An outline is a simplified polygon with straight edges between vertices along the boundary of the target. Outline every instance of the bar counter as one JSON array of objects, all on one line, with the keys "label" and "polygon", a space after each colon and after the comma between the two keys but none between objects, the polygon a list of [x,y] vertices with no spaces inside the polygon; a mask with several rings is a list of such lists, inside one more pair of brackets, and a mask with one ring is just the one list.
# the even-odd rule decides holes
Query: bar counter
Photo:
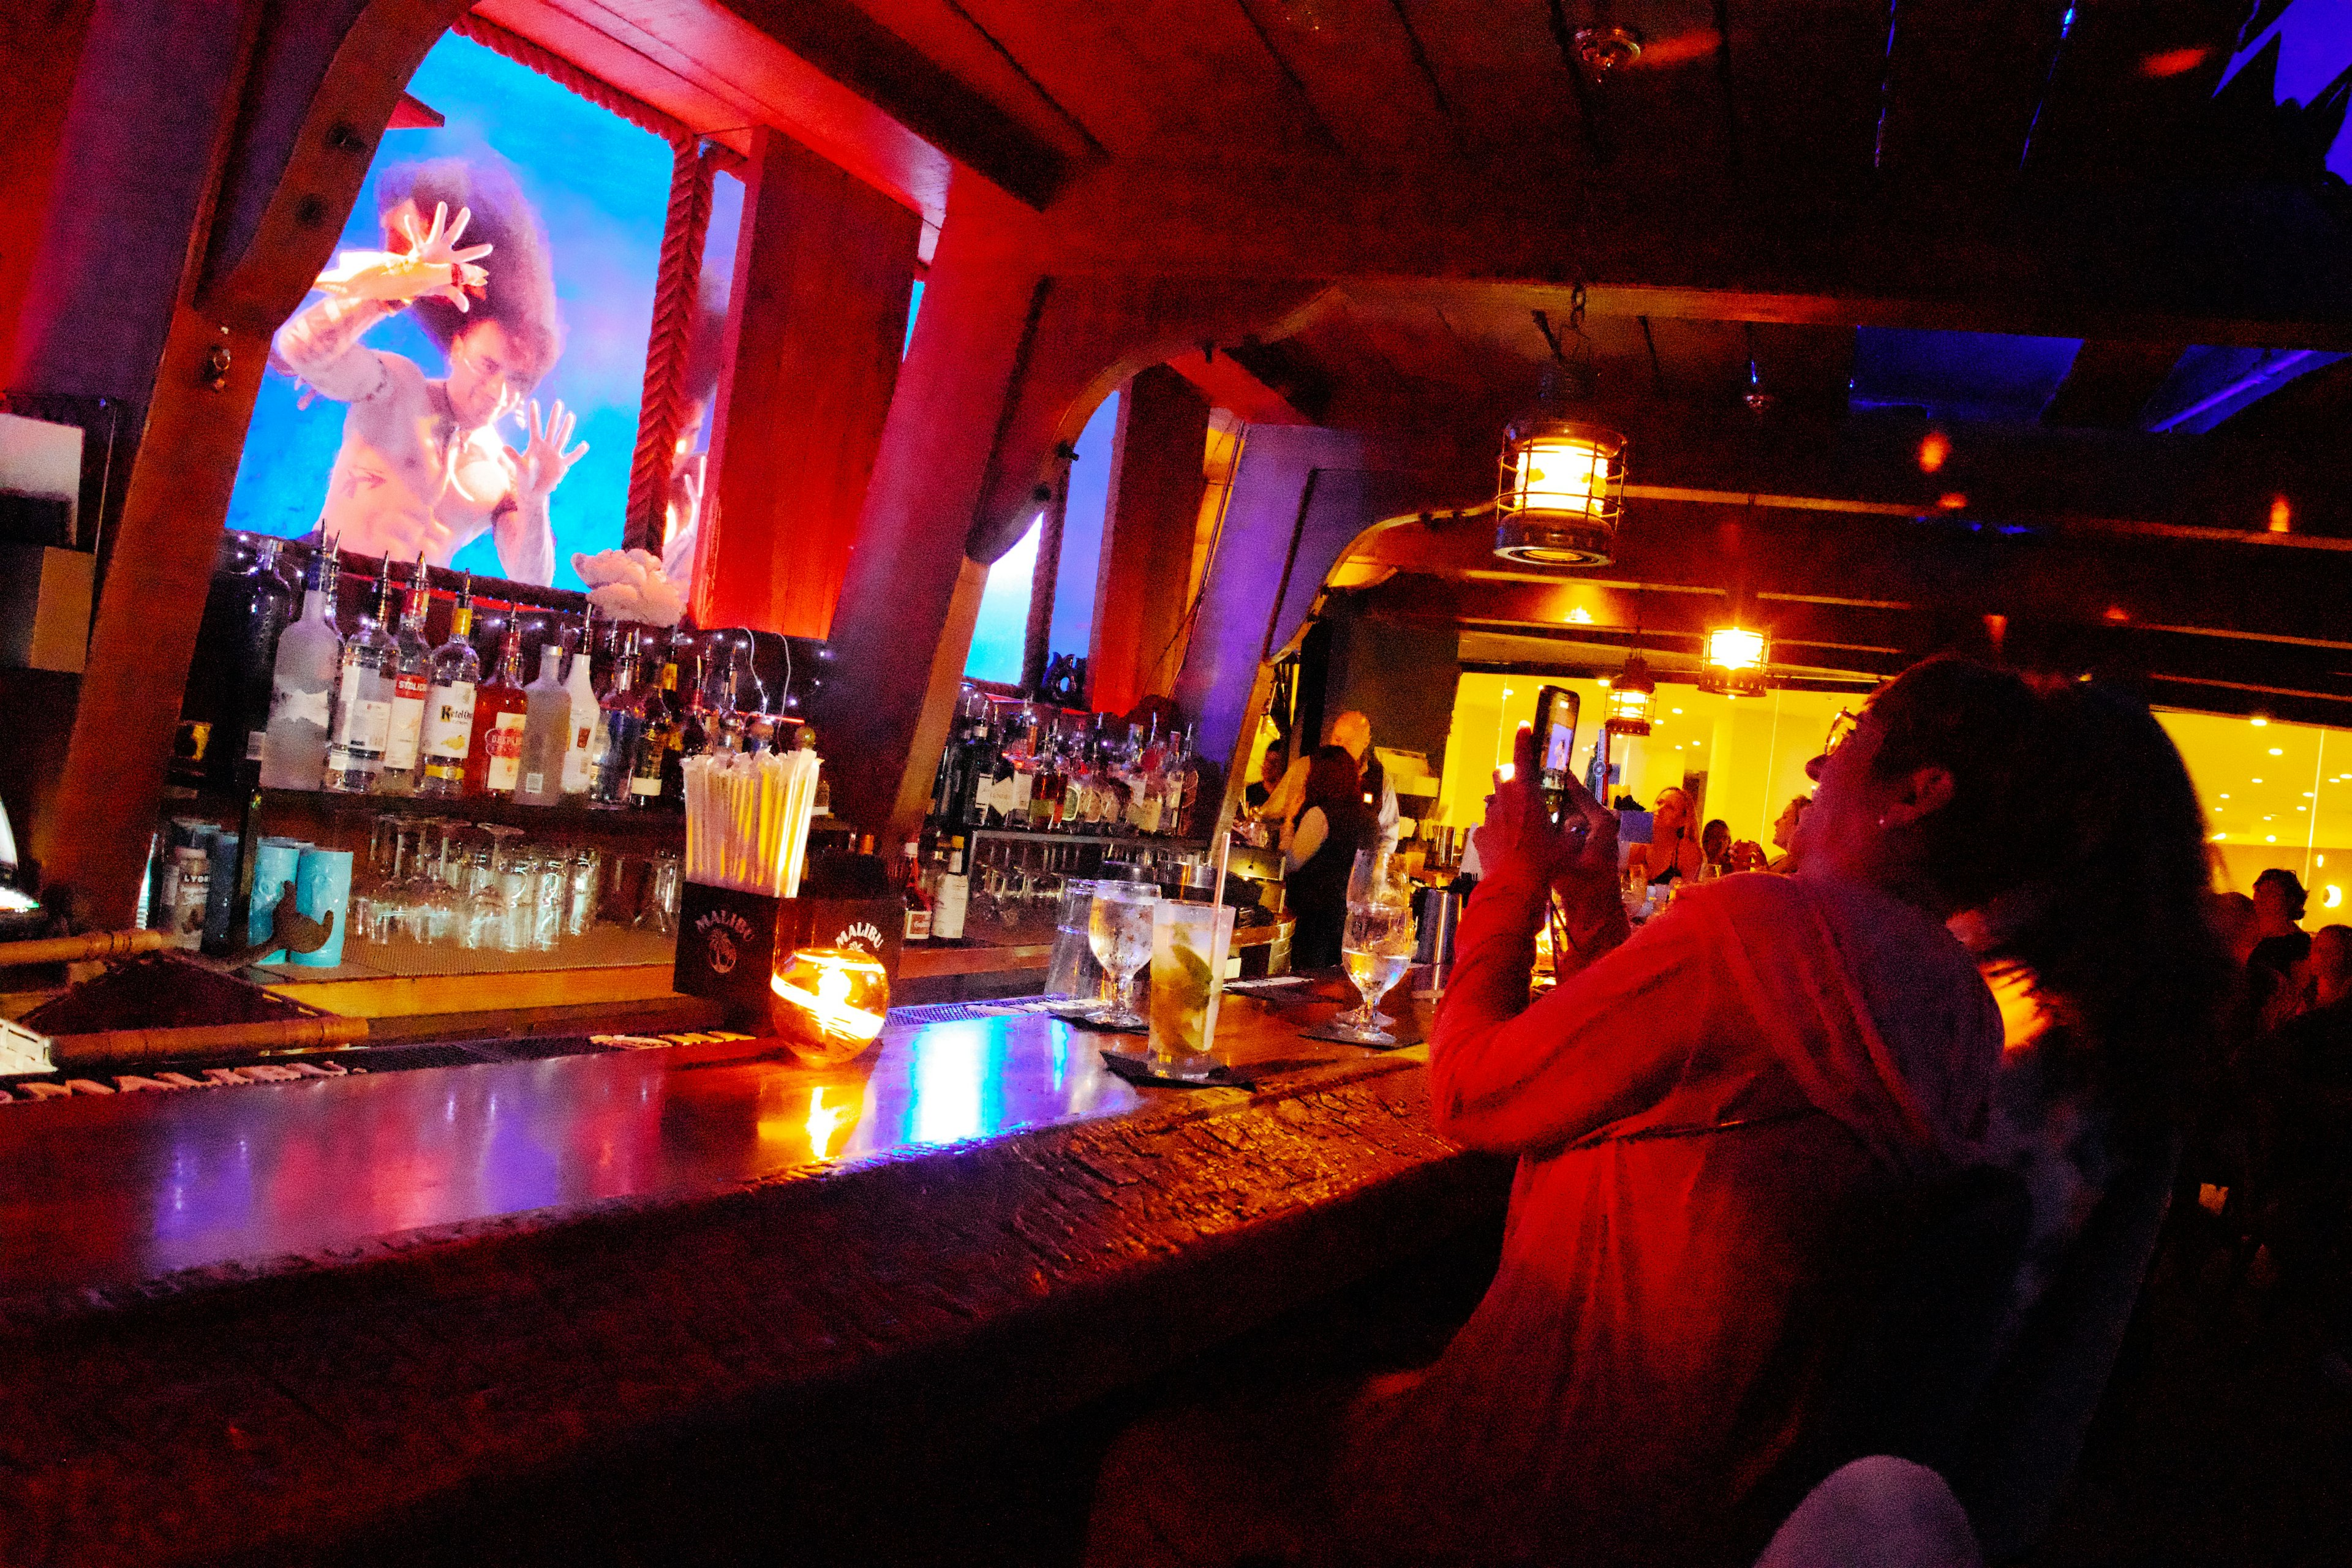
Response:
[{"label": "bar counter", "polygon": [[699,1428],[1004,1431],[1066,1411],[1362,1278],[1413,1248],[1496,1215],[1506,1198],[1507,1166],[1454,1149],[1429,1127],[1424,1047],[1382,1054],[1298,1037],[1338,1007],[1329,995],[1274,1004],[1228,996],[1215,1048],[1255,1089],[1138,1089],[1103,1067],[1099,1047],[1140,1050],[1140,1037],[1093,1034],[1034,1015],[895,1026],[860,1061],[829,1071],[801,1068],[764,1040],[0,1107],[0,1562],[326,1561],[404,1521],[446,1518],[483,1488],[611,1465]]}]

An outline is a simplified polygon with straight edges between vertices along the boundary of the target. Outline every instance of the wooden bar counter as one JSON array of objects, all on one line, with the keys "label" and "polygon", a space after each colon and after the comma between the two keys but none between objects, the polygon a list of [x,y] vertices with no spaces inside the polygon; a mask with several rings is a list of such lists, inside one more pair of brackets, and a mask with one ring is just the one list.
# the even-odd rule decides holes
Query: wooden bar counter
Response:
[{"label": "wooden bar counter", "polygon": [[1298,1037],[1337,1002],[1226,999],[1215,1047],[1256,1089],[1139,1090],[1105,1069],[1097,1050],[1141,1046],[1030,1015],[895,1027],[858,1063],[821,1071],[741,1042],[194,1090],[63,1099],[0,1110],[0,1563],[333,1561],[419,1521],[458,1518],[484,1489],[615,1466],[702,1429],[871,1434],[1009,1431],[1071,1409],[1364,1277],[1409,1251],[1500,1213],[1508,1168],[1454,1150],[1430,1129],[1424,1047],[1383,1054]]}]

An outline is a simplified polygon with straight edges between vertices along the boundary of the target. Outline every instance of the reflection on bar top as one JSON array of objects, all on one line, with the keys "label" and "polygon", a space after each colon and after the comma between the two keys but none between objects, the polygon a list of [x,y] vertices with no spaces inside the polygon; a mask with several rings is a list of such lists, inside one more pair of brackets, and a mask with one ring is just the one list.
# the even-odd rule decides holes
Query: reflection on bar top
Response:
[{"label": "reflection on bar top", "polygon": [[[401,1231],[616,1198],[679,1197],[728,1189],[811,1164],[991,1137],[1058,1121],[1121,1115],[1147,1095],[1105,1070],[1097,1048],[1112,1039],[1040,1016],[984,1018],[887,1030],[877,1050],[841,1068],[804,1069],[761,1040],[276,1083],[235,1090],[78,1097],[0,1116],[0,1298],[131,1284],[183,1269],[332,1248]],[[1234,1061],[1347,1061],[1362,1052],[1298,1040],[1295,1030],[1320,1019],[1320,1005],[1268,1018],[1264,1004],[1230,998],[1217,1048]]]}]

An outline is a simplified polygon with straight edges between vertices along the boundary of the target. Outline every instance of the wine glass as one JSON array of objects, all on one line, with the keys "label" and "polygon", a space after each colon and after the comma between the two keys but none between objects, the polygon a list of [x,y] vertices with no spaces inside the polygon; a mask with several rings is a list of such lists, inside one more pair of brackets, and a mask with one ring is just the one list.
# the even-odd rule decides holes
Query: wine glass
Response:
[{"label": "wine glass", "polygon": [[1116,999],[1111,1008],[1096,1016],[1097,1024],[1118,1028],[1142,1028],[1147,1022],[1134,1008],[1136,974],[1150,959],[1153,907],[1158,900],[1158,889],[1150,884],[1108,881],[1097,884],[1089,915],[1089,942],[1098,963],[1116,980]]},{"label": "wine glass", "polygon": [[1413,961],[1417,932],[1411,904],[1412,880],[1402,855],[1375,847],[1359,851],[1351,874],[1341,952],[1346,972],[1362,998],[1360,1006],[1335,1020],[1337,1027],[1367,1044],[1392,1044],[1395,1039],[1383,1029],[1377,1010],[1381,999],[1403,975]]}]

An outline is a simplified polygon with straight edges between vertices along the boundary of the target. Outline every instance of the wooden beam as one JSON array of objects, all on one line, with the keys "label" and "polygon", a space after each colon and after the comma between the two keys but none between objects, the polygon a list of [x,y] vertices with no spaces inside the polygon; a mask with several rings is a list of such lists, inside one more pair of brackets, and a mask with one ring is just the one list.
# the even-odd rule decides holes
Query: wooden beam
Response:
[{"label": "wooden beam", "polygon": [[1071,167],[1062,153],[989,100],[931,61],[917,48],[845,0],[722,0],[726,9],[896,119],[946,153],[1034,208],[1053,201]]},{"label": "wooden beam", "polygon": [[821,639],[829,635],[855,530],[899,371],[918,237],[917,215],[791,140],[763,127],[754,132],[754,158],[746,191],[711,457],[719,504],[700,532],[695,577],[695,613],[703,626],[741,626]]},{"label": "wooden beam", "polygon": [[1127,713],[1144,697],[1171,691],[1176,671],[1169,655],[1182,627],[1193,542],[1204,483],[1202,468],[1211,405],[1188,380],[1165,366],[1141,370],[1128,383],[1121,399],[1099,566],[1089,665],[1089,702],[1102,711]]},{"label": "wooden beam", "polygon": [[1142,163],[1079,170],[1007,263],[1052,272],[1238,278],[1433,279],[1566,287],[1573,271],[1586,279],[1594,313],[2032,333],[2245,345],[2352,349],[2352,256],[2340,224],[2314,196],[2293,189],[2105,186],[2052,200],[2021,189],[1834,188],[1821,183],[1733,186],[1698,175],[1599,186],[1580,202],[1563,202],[1559,191],[1582,185],[1580,170],[1538,150],[1493,165],[1370,173],[1339,161]]}]

